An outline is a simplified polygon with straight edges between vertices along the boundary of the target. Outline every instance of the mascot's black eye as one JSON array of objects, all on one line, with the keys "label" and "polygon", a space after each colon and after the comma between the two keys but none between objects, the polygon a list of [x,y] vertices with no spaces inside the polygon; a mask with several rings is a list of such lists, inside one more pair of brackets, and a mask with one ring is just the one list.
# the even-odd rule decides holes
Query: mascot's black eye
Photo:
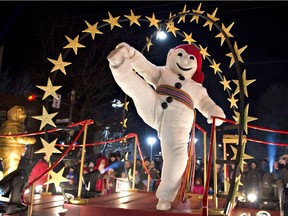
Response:
[{"label": "mascot's black eye", "polygon": [[178,56],[181,57],[182,57],[182,53],[178,53]]},{"label": "mascot's black eye", "polygon": [[190,56],[190,59],[193,60],[195,59],[194,56]]}]

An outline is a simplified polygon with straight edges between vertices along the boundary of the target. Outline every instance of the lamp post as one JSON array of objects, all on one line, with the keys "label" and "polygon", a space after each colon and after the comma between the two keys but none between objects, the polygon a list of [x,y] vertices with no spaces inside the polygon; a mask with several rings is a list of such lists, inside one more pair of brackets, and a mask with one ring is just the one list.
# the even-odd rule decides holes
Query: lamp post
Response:
[{"label": "lamp post", "polygon": [[150,160],[152,160],[152,159],[153,153],[152,155],[153,146],[156,142],[156,138],[154,137],[148,137],[147,140],[147,142],[151,147]]}]

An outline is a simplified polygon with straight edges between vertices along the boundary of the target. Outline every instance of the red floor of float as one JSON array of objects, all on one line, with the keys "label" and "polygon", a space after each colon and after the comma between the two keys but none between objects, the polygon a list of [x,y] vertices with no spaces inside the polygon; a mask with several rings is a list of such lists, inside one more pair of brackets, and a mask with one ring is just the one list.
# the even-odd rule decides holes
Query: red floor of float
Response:
[{"label": "red floor of float", "polygon": [[[67,203],[62,195],[34,195],[32,212],[28,208],[28,211],[20,212],[14,216],[69,216],[159,216],[202,216],[202,199],[199,199],[199,195],[192,195],[186,204],[181,204],[177,206],[173,205],[171,211],[161,212],[156,210],[155,207],[157,203],[157,199],[154,192],[123,192],[119,193],[114,193],[109,195],[94,197],[95,198],[83,199],[88,202],[85,204],[75,204]],[[237,206],[229,216],[256,216],[256,213],[261,210],[259,209],[238,208]],[[219,209],[215,211],[212,196],[209,200],[209,215],[221,215],[219,210],[224,208],[225,199],[218,199],[218,203]],[[268,211],[271,216],[280,216],[280,211]],[[0,213],[0,215],[7,215]]]},{"label": "red floor of float", "polygon": [[[172,206],[172,209],[170,211],[162,212],[156,210],[155,207],[157,203],[157,198],[155,197],[155,193],[149,192],[123,192],[119,193],[115,193],[110,195],[102,196],[97,197],[88,199],[88,203],[84,205],[80,205],[70,204],[65,203],[64,207],[67,211],[65,215],[70,216],[128,216],[157,216],[155,215],[166,216],[164,215],[170,216],[174,215],[177,216],[181,216],[202,215],[202,200],[195,196],[191,197],[185,205],[181,204],[177,206]],[[234,208],[232,215],[239,216],[246,211],[246,215],[255,216],[257,211],[260,209]],[[268,211],[273,216],[280,216],[280,211]],[[223,209],[224,200],[218,199],[219,203],[219,207]],[[209,207],[213,208],[213,200],[209,200]]]}]

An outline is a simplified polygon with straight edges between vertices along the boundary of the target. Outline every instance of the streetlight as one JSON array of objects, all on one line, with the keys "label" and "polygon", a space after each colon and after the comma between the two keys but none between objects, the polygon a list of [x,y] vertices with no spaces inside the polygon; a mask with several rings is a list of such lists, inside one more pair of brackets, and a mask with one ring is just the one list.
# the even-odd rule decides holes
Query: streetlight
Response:
[{"label": "streetlight", "polygon": [[165,32],[161,30],[159,30],[156,35],[156,39],[158,39],[162,40],[166,39],[167,36]]},{"label": "streetlight", "polygon": [[160,27],[156,34],[156,39],[158,39],[162,40],[166,39],[167,35],[165,29],[166,28],[165,24],[160,24]]},{"label": "streetlight", "polygon": [[154,137],[149,137],[147,138],[147,142],[151,147],[150,161],[151,159],[152,161],[152,150],[153,146],[156,142],[156,138]]}]

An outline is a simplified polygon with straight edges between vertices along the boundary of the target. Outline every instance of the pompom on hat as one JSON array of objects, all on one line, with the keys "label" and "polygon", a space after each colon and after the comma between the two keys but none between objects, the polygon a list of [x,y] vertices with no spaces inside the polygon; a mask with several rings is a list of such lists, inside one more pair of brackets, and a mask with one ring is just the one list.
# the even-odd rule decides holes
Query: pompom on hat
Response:
[{"label": "pompom on hat", "polygon": [[181,48],[185,50],[187,54],[194,55],[196,57],[197,63],[197,69],[192,77],[192,81],[193,80],[197,82],[202,84],[204,81],[204,73],[201,71],[202,67],[202,57],[198,49],[192,44],[181,44],[183,45],[176,46],[174,49],[174,50],[179,49]]}]

